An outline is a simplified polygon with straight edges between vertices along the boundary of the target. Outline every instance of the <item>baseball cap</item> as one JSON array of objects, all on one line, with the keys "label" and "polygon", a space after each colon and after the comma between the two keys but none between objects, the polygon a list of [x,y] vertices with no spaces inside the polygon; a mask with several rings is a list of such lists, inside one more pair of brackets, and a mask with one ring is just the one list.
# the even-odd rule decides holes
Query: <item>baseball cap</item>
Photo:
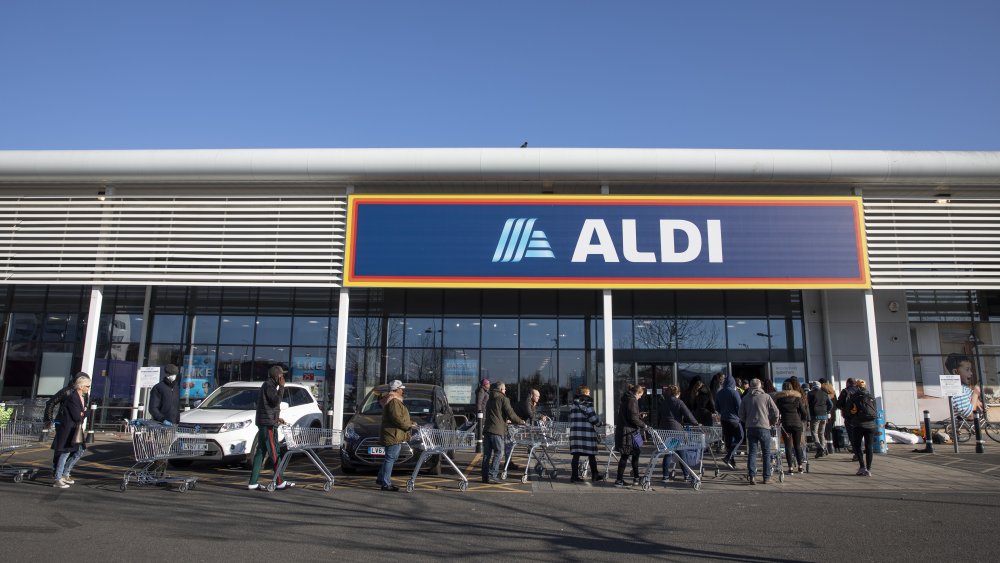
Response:
[{"label": "baseball cap", "polygon": [[394,391],[400,389],[405,389],[405,387],[401,381],[399,380],[394,380],[389,383],[389,389],[390,391]]},{"label": "baseball cap", "polygon": [[273,365],[269,370],[269,375],[272,377],[277,377],[284,374],[287,374],[288,372],[283,366],[279,365]]}]

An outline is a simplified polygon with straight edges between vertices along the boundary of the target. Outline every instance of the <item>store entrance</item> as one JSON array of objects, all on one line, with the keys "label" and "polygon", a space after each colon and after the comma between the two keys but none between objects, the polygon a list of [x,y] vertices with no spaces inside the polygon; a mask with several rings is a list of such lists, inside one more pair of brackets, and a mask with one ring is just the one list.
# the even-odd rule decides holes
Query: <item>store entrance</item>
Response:
[{"label": "store entrance", "polygon": [[646,393],[639,401],[639,410],[647,423],[655,426],[657,418],[656,410],[665,385],[676,384],[676,371],[673,363],[640,363],[636,365],[637,383],[646,388]]},{"label": "store entrance", "polygon": [[764,385],[765,390],[770,388],[766,382],[770,380],[770,376],[767,362],[751,363],[731,363],[731,372],[734,378],[738,381],[741,379],[748,383],[755,378],[760,379]]}]

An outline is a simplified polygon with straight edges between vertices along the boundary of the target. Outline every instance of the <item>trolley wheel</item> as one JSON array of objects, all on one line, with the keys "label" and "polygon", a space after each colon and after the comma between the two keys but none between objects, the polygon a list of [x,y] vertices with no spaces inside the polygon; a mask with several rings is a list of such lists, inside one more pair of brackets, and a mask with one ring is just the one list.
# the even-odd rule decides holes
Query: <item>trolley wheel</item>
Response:
[{"label": "trolley wheel", "polygon": [[651,489],[651,483],[649,478],[647,477],[643,477],[640,482],[641,488],[643,491],[647,491]]},{"label": "trolley wheel", "polygon": [[187,492],[189,485],[187,482],[183,482],[178,485],[178,491],[184,493],[182,492]]},{"label": "trolley wheel", "polygon": [[272,480],[271,482],[267,484],[265,488],[269,492],[274,492],[275,488],[275,484]]},{"label": "trolley wheel", "polygon": [[119,487],[119,488],[121,492],[125,492],[127,490],[128,486],[126,482],[122,482]]},{"label": "trolley wheel", "polygon": [[558,471],[554,469],[549,472],[550,479],[556,479],[558,472]]},{"label": "trolley wheel", "polygon": [[500,476],[501,476],[501,479],[505,479],[509,476],[508,475],[507,471],[503,471]]},{"label": "trolley wheel", "polygon": [[544,473],[544,468],[540,463],[535,465],[534,470],[538,476],[538,477],[542,477]]},{"label": "trolley wheel", "polygon": [[720,475],[720,471],[717,467],[714,472],[714,477],[719,477]]},{"label": "trolley wheel", "polygon": [[323,487],[324,492],[329,492],[332,490],[333,486],[333,482],[331,481],[326,481],[323,486]]},{"label": "trolley wheel", "polygon": [[701,481],[699,480],[693,480],[692,483],[692,488],[698,492],[701,488]]},{"label": "trolley wheel", "polygon": [[805,473],[810,473],[810,467],[808,462],[806,462],[805,465]]},{"label": "trolley wheel", "polygon": [[406,483],[406,491],[409,492],[413,492],[415,483],[413,479],[409,479]]},{"label": "trolley wheel", "polygon": [[468,481],[461,481],[459,485],[459,487],[460,491],[465,492],[468,490]]},{"label": "trolley wheel", "polygon": [[785,472],[782,471],[778,472],[778,479],[779,483],[783,483],[784,481],[784,473]]},{"label": "trolley wheel", "polygon": [[23,474],[21,473],[16,473],[13,477],[13,481],[16,483],[21,483],[23,480]]},{"label": "trolley wheel", "polygon": [[527,484],[529,480],[528,476],[527,475],[523,475],[521,478],[521,483],[523,484]]},{"label": "trolley wheel", "polygon": [[190,490],[194,490],[196,487],[196,481],[191,481],[188,485],[188,489]]},{"label": "trolley wheel", "polygon": [[38,472],[36,469],[29,474],[28,478],[33,481],[35,480],[38,474]]}]

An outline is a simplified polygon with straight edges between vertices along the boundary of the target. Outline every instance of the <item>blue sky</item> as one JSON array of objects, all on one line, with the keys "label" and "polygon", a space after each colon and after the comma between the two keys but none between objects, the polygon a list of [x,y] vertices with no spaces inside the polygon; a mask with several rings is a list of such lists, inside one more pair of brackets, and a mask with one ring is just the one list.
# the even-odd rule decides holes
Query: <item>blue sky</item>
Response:
[{"label": "blue sky", "polygon": [[667,1],[636,2],[558,1],[431,1],[69,0],[3,0],[0,4],[0,149],[264,148],[277,147],[515,147],[528,140],[531,147],[640,147],[966,150],[1000,150],[1000,1]]}]

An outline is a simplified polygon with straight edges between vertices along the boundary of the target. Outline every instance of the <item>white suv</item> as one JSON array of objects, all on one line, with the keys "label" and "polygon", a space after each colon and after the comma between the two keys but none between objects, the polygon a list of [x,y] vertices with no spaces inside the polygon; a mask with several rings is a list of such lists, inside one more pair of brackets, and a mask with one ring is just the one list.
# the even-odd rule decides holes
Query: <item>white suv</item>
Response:
[{"label": "white suv", "polygon": [[[263,381],[227,383],[214,391],[194,409],[180,414],[179,437],[205,439],[209,444],[204,456],[196,459],[229,462],[243,462],[252,461],[258,431],[255,421],[257,401]],[[288,424],[294,426],[320,428],[324,425],[322,413],[311,391],[314,387],[292,382],[286,384],[282,398],[280,416]],[[173,460],[175,466],[191,460]]]}]

